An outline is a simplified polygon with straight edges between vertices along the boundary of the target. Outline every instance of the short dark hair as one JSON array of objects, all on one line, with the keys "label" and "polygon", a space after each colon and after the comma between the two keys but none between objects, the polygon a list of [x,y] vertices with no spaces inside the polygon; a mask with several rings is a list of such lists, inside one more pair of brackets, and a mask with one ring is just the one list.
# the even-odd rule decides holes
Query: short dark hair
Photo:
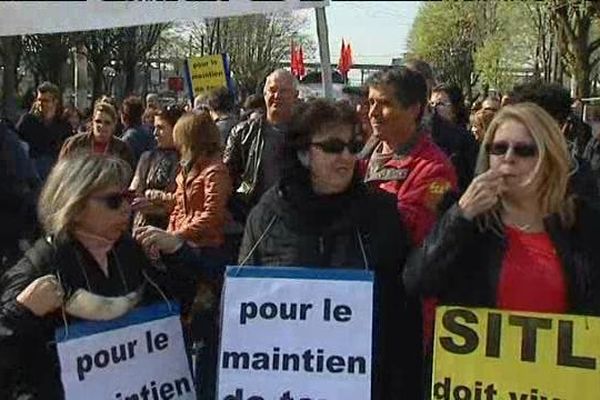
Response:
[{"label": "short dark hair", "polygon": [[426,62],[422,60],[414,58],[416,59],[410,59],[406,61],[405,66],[410,69],[420,73],[426,81],[435,81],[434,73],[430,65]]},{"label": "short dark hair", "polygon": [[61,104],[62,100],[62,99],[60,90],[58,86],[48,81],[45,81],[40,84],[37,88],[37,92],[42,93],[48,93],[55,97]]},{"label": "short dark hair", "polygon": [[122,104],[121,111],[125,124],[129,126],[136,126],[142,124],[142,117],[144,113],[144,109],[143,104],[141,98],[134,96],[129,96],[124,100]]},{"label": "short dark hair", "polygon": [[246,99],[244,103],[243,108],[246,110],[252,110],[259,109],[264,111],[266,108],[266,102],[265,104],[264,96],[257,94],[250,94]]},{"label": "short dark hair", "polygon": [[289,144],[294,150],[306,149],[310,143],[314,135],[324,126],[329,124],[352,125],[355,129],[355,134],[358,135],[359,118],[354,109],[346,101],[337,101],[321,98],[317,98],[297,103],[293,110],[289,134]]},{"label": "short dark hair", "polygon": [[432,89],[432,93],[438,93],[442,92],[447,95],[452,105],[456,119],[456,123],[461,126],[466,126],[469,121],[469,114],[465,106],[464,96],[462,91],[457,85],[451,84],[442,83],[437,85]]},{"label": "short dark hair", "polygon": [[169,123],[173,127],[179,118],[183,115],[184,111],[183,108],[176,104],[173,104],[162,107],[155,115],[155,117],[159,117],[163,119]]},{"label": "short dark hair", "polygon": [[541,107],[553,117],[560,125],[566,122],[571,112],[571,99],[569,91],[561,85],[556,83],[548,83],[537,80],[516,85],[509,94],[513,104],[528,102],[534,103]]},{"label": "short dark hair", "polygon": [[377,72],[368,79],[366,84],[369,88],[389,85],[393,88],[396,100],[404,107],[409,107],[415,104],[418,104],[424,107],[427,101],[427,86],[424,77],[418,72],[401,65],[400,67],[394,67],[383,70]]},{"label": "short dark hair", "polygon": [[228,112],[232,111],[234,104],[234,99],[229,89],[225,87],[221,87],[211,91],[208,97],[207,101],[208,107],[212,110],[216,112]]}]

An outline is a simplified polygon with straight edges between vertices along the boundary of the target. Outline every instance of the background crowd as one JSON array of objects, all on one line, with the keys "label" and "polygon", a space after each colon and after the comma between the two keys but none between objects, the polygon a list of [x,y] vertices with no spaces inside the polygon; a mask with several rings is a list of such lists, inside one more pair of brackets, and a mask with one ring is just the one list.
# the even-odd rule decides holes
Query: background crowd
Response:
[{"label": "background crowd", "polygon": [[[556,84],[525,82],[502,96],[485,98],[467,105],[459,88],[438,81],[428,64],[414,59],[404,65],[375,73],[360,90],[348,92],[346,100],[298,99],[298,81],[287,70],[274,70],[265,80],[263,92],[238,103],[226,88],[197,97],[193,105],[162,104],[156,95],[130,96],[120,104],[110,97],[98,98],[87,118],[75,107],[63,107],[60,89],[48,81],[39,86],[34,106],[15,125],[0,123],[0,254],[2,273],[0,288],[0,399],[59,399],[63,397],[53,333],[56,328],[72,321],[114,319],[141,304],[176,298],[182,305],[182,319],[201,399],[214,399],[218,341],[219,298],[225,265],[294,266],[365,269],[375,271],[375,345],[372,399],[425,399],[431,370],[432,328],[435,304],[455,304],[527,311],[600,315],[600,250],[593,242],[600,234],[600,144],[583,121],[567,90]],[[120,299],[105,307],[98,306],[105,298]]]}]

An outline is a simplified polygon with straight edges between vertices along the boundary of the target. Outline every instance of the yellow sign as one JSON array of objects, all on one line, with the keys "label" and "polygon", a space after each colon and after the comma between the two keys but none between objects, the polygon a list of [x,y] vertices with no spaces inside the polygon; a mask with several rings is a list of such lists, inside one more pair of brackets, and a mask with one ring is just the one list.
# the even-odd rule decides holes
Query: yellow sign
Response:
[{"label": "yellow sign", "polygon": [[531,313],[443,306],[438,308],[436,312],[433,376],[431,399],[445,400],[598,400],[600,396],[600,318],[568,315]]},{"label": "yellow sign", "polygon": [[228,87],[229,69],[226,60],[226,55],[220,54],[201,57],[191,57],[188,61],[189,74],[193,90],[194,96],[214,90],[221,87]]}]

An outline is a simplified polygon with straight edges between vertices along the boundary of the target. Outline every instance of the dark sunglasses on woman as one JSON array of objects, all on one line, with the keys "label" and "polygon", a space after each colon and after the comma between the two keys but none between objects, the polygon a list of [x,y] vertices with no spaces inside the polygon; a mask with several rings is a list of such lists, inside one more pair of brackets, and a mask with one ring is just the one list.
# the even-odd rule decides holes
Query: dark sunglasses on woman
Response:
[{"label": "dark sunglasses on woman", "polygon": [[112,210],[116,210],[120,209],[124,201],[126,201],[131,204],[131,203],[136,196],[136,193],[132,191],[127,190],[119,193],[112,193],[104,195],[98,196],[93,196],[93,198],[100,201],[104,203],[107,208]]},{"label": "dark sunglasses on woman", "polygon": [[320,142],[314,142],[310,143],[310,144],[319,148],[324,152],[330,154],[340,154],[347,148],[351,154],[356,154],[360,152],[363,147],[363,142],[356,140],[352,140],[348,142],[342,141],[344,140],[333,138],[335,139],[330,139]]},{"label": "dark sunglasses on woman", "polygon": [[508,142],[504,141],[499,141],[486,144],[486,150],[488,154],[499,156],[502,156],[506,154],[511,147],[515,155],[522,158],[526,158],[533,157],[537,155],[537,148],[535,144],[521,143],[516,143],[512,144]]}]

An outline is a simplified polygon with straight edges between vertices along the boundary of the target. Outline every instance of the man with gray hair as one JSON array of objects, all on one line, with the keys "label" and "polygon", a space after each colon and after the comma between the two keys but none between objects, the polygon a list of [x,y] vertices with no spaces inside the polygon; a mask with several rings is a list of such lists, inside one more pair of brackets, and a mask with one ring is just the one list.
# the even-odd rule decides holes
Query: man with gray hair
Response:
[{"label": "man with gray hair", "polygon": [[236,197],[242,200],[235,219],[243,219],[251,207],[256,204],[265,191],[278,181],[281,174],[283,148],[293,107],[297,100],[298,95],[297,80],[288,70],[278,69],[269,74],[265,82],[263,93],[266,105],[266,113],[258,118],[253,118],[242,122],[233,128],[228,138],[224,154],[224,162],[229,168],[234,186],[237,190]]}]

